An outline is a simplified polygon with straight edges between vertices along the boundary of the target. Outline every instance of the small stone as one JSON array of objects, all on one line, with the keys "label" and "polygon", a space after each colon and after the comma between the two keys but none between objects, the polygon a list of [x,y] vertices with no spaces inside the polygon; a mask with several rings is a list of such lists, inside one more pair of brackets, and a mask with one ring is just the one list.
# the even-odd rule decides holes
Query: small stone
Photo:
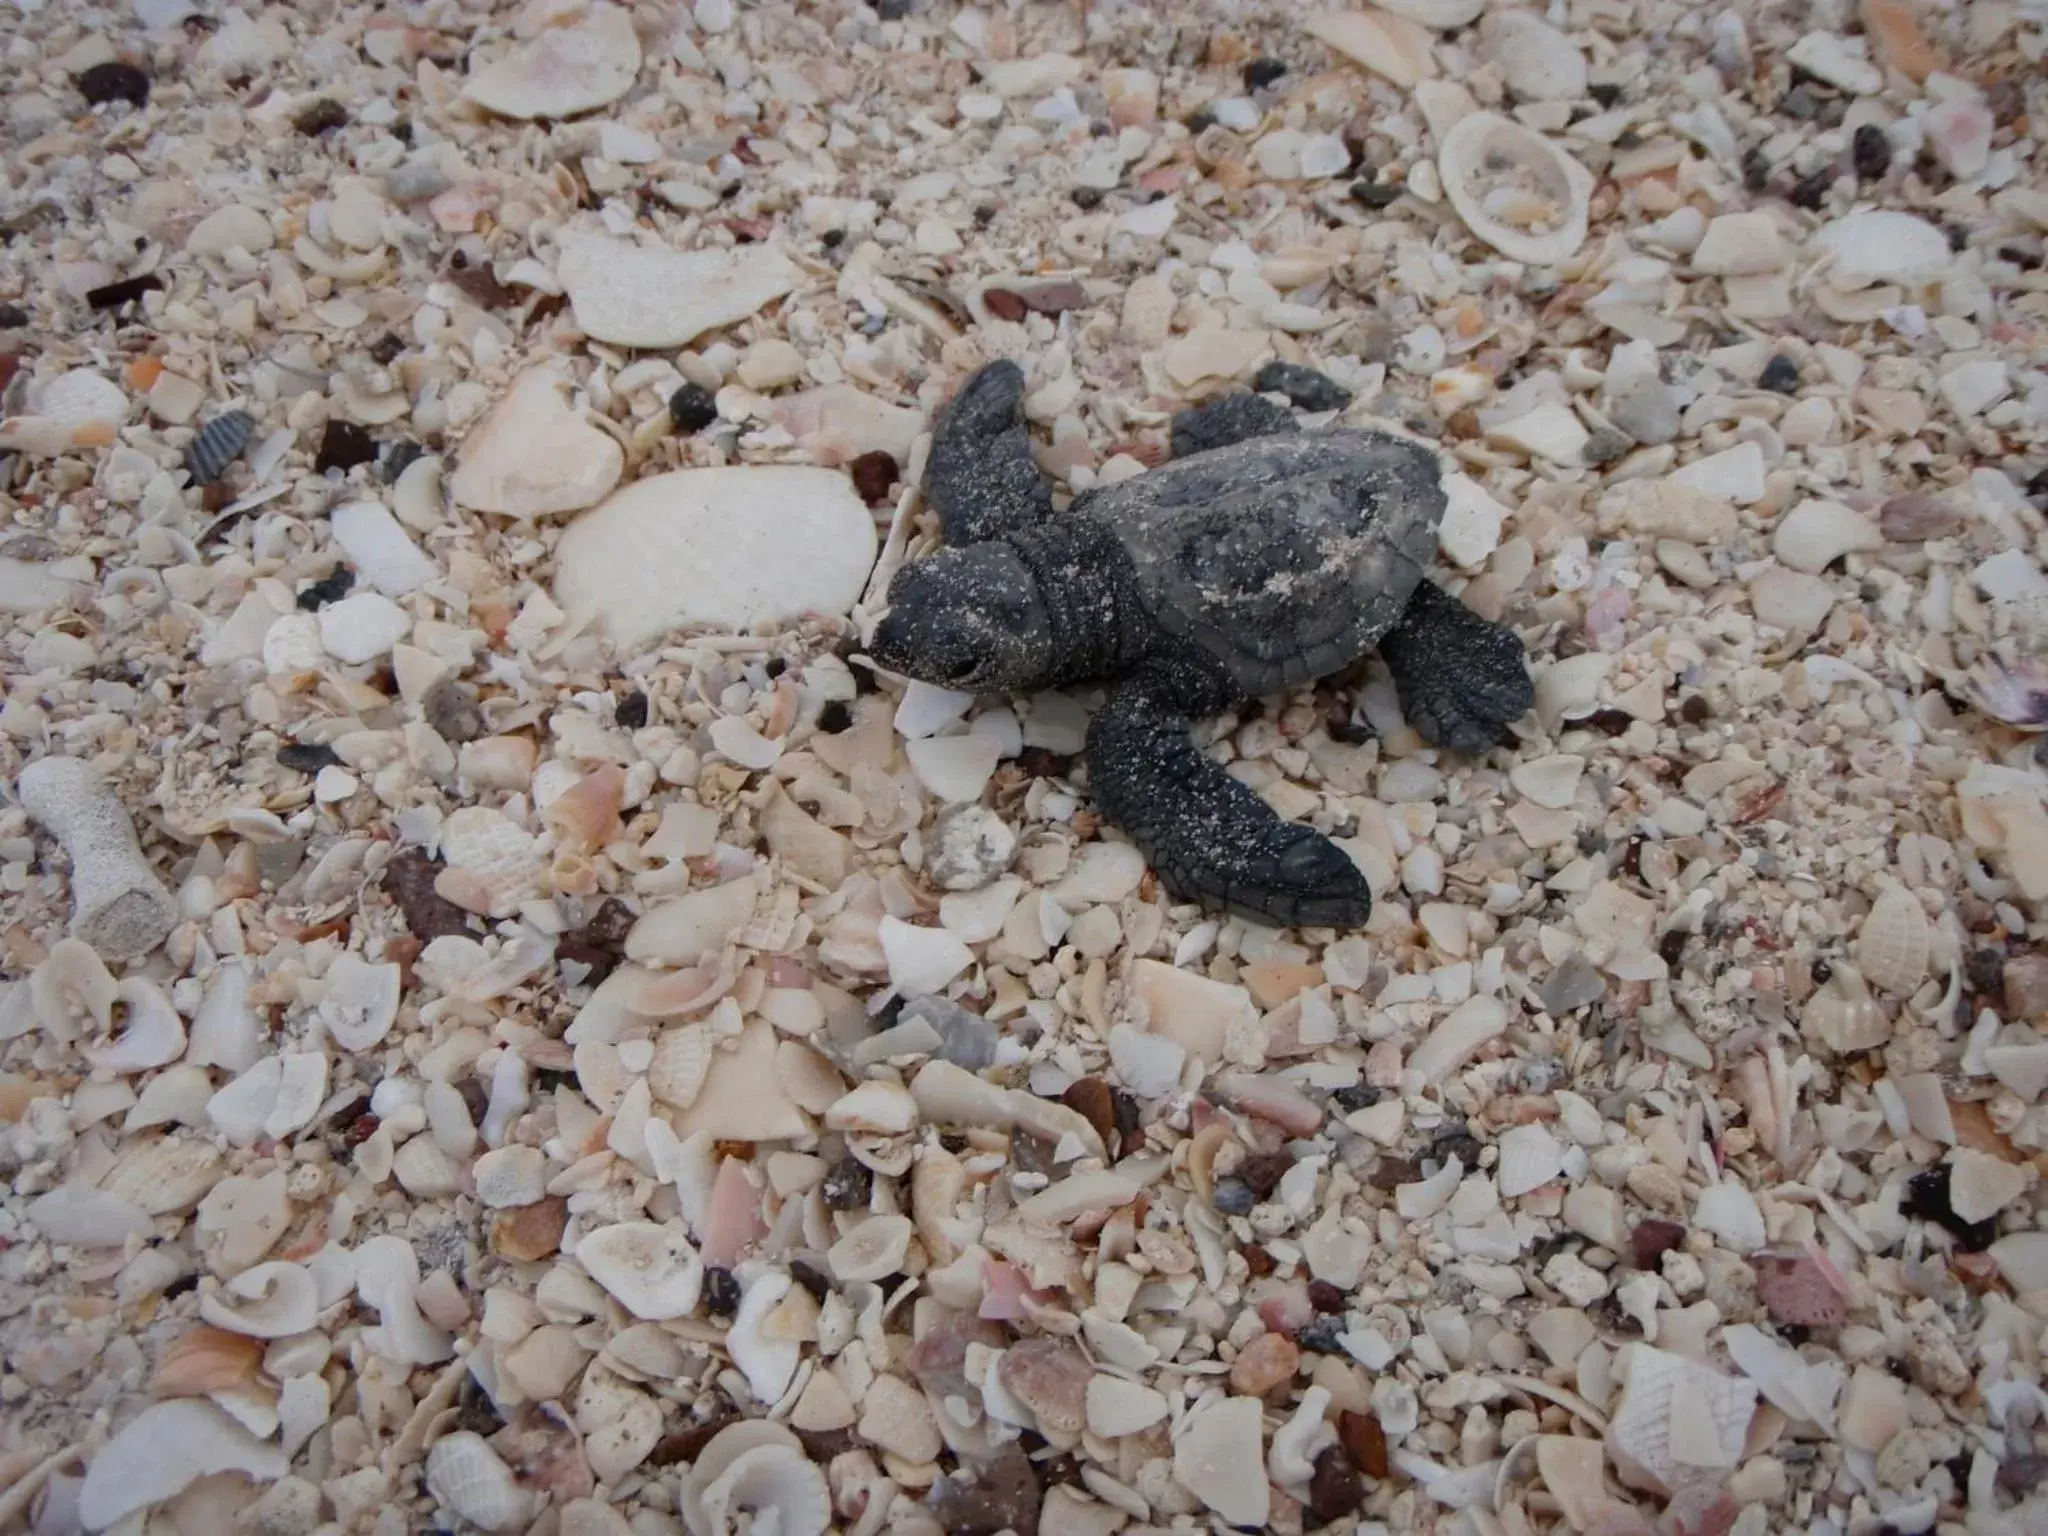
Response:
[{"label": "small stone", "polygon": [[1582,953],[1574,952],[1550,972],[1538,989],[1538,999],[1547,1013],[1558,1019],[1598,1001],[1606,995],[1607,983],[1601,973]]},{"label": "small stone", "polygon": [[138,110],[147,104],[151,86],[150,77],[134,65],[122,62],[103,62],[92,66],[79,73],[75,80],[76,86],[89,105],[98,106],[117,100],[125,101]]},{"label": "small stone", "polygon": [[1851,95],[1876,95],[1883,87],[1883,73],[1867,59],[1859,44],[1839,35],[1821,31],[1807,31],[1784,54],[1788,62],[1826,84]]},{"label": "small stone", "polygon": [[1255,377],[1252,388],[1259,393],[1281,393],[1297,408],[1308,412],[1341,411],[1352,401],[1352,394],[1323,373],[1303,365],[1276,360],[1263,367]]},{"label": "small stone", "polygon": [[1812,251],[1833,257],[1826,279],[1834,286],[1848,291],[1886,282],[1917,286],[1940,281],[1954,266],[1955,254],[1944,231],[1925,220],[1897,210],[1877,209],[1853,213],[1822,226],[1808,241]]},{"label": "small stone", "polygon": [[822,1186],[823,1199],[829,1209],[844,1211],[867,1209],[872,1193],[872,1173],[866,1166],[850,1155],[834,1163],[827,1171]]},{"label": "small stone", "polygon": [[1630,1259],[1636,1268],[1649,1270],[1657,1268],[1661,1255],[1684,1242],[1687,1230],[1683,1225],[1666,1220],[1651,1218],[1638,1223],[1630,1232]]},{"label": "small stone", "polygon": [[948,999],[937,996],[925,996],[908,1001],[898,1014],[898,1024],[921,1021],[931,1026],[940,1036],[940,1044],[934,1053],[936,1057],[972,1072],[979,1072],[994,1064],[1002,1033],[1000,1028],[982,1016]]},{"label": "small stone", "polygon": [[1881,126],[1867,123],[1857,128],[1852,138],[1852,163],[1859,178],[1867,181],[1882,178],[1890,167],[1892,152],[1890,139]]},{"label": "small stone", "polygon": [[697,433],[717,421],[719,415],[714,395],[697,384],[684,383],[670,396],[667,407],[672,425],[677,432],[685,435]]},{"label": "small stone", "polygon": [[385,655],[411,631],[412,617],[384,595],[363,591],[323,608],[318,615],[321,643],[331,656],[350,665],[364,664]]},{"label": "small stone", "polygon": [[1357,1468],[1343,1446],[1339,1445],[1327,1446],[1314,1460],[1308,1499],[1309,1512],[1319,1524],[1328,1524],[1355,1512],[1364,1501],[1365,1487]]},{"label": "small stone", "polygon": [[1375,1413],[1343,1410],[1337,1416],[1337,1431],[1340,1443],[1354,1468],[1366,1477],[1384,1479],[1390,1475],[1391,1469],[1386,1435]]},{"label": "small stone", "polygon": [[1246,1396],[1261,1398],[1293,1378],[1299,1366],[1301,1352],[1292,1340],[1276,1333],[1265,1333],[1257,1336],[1244,1346],[1232,1364],[1230,1378],[1232,1390]]},{"label": "small stone", "polygon": [[1003,1531],[1028,1536],[1040,1529],[1041,1491],[1038,1472],[1031,1459],[1013,1443],[1007,1444],[992,1458],[970,1472],[964,1463],[960,1471],[938,1478],[926,1500],[930,1516],[948,1536],[996,1536]]},{"label": "small stone", "polygon": [[1756,1294],[1774,1321],[1809,1327],[1830,1327],[1839,1325],[1847,1315],[1844,1298],[1815,1260],[1806,1255],[1753,1254],[1748,1260],[1756,1276]]},{"label": "small stone", "polygon": [[1717,276],[1741,276],[1779,271],[1789,263],[1790,255],[1776,223],[1766,212],[1724,214],[1711,222],[1693,256],[1693,265],[1700,271]]},{"label": "small stone", "polygon": [[1255,92],[1272,85],[1288,73],[1288,67],[1283,61],[1268,57],[1262,57],[1251,61],[1243,67],[1242,77],[1246,90]]},{"label": "small stone", "polygon": [[314,462],[315,472],[322,473],[337,469],[345,473],[356,466],[373,461],[377,451],[375,442],[362,426],[344,420],[332,419],[326,424]]},{"label": "small stone", "polygon": [[1749,582],[1750,605],[1758,621],[1792,634],[1809,634],[1818,631],[1832,609],[1836,598],[1833,587],[1822,578],[1772,565]]},{"label": "small stone", "polygon": [[1781,518],[1773,536],[1773,551],[1783,564],[1798,572],[1819,573],[1846,554],[1875,552],[1883,547],[1884,537],[1877,525],[1838,501],[1810,497],[1794,507]]},{"label": "small stone", "polygon": [[1772,356],[1761,371],[1757,381],[1760,388],[1787,395],[1795,393],[1800,383],[1800,371],[1798,365],[1789,357],[1781,353]]},{"label": "small stone", "polygon": [[1920,493],[1907,493],[1887,499],[1879,511],[1879,527],[1885,538],[1891,542],[1916,543],[1951,537],[1963,528],[1963,516],[1947,503],[1936,497]]},{"label": "small stone", "polygon": [[869,507],[877,507],[888,502],[900,476],[900,470],[896,460],[888,452],[874,451],[857,456],[847,467],[857,493]]},{"label": "small stone", "polygon": [[730,1269],[719,1267],[705,1269],[703,1291],[707,1311],[715,1316],[731,1316],[737,1312],[743,1298],[741,1286]]},{"label": "small stone", "polygon": [[316,137],[347,125],[350,119],[346,109],[332,99],[322,97],[293,117],[293,126],[300,133],[309,137]]},{"label": "small stone", "polygon": [[494,1254],[515,1262],[537,1262],[558,1252],[568,1217],[567,1201],[560,1197],[547,1197],[534,1204],[498,1212],[492,1217],[489,1246]]}]

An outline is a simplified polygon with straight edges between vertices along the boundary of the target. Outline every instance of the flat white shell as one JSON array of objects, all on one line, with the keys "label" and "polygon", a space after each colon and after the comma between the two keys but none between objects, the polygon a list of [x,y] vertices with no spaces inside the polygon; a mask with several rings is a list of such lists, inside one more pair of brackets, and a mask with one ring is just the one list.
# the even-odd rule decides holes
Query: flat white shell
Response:
[{"label": "flat white shell", "polygon": [[[1511,259],[1533,265],[1555,265],[1577,253],[1587,236],[1590,199],[1594,184],[1592,175],[1555,142],[1498,114],[1479,112],[1461,119],[1445,137],[1437,160],[1447,197],[1473,234]],[[1483,176],[1501,161],[1511,162],[1528,173],[1561,214],[1554,229],[1539,234],[1510,225],[1486,212]]]}]

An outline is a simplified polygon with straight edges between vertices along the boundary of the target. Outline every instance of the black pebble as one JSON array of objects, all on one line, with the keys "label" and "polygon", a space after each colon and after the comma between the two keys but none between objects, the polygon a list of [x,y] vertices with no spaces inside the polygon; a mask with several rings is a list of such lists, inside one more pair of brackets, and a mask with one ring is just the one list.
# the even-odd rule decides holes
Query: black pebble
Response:
[{"label": "black pebble", "polygon": [[704,1277],[704,1292],[707,1310],[714,1315],[730,1315],[736,1312],[742,1300],[742,1289],[730,1269],[715,1267],[706,1269]]},{"label": "black pebble", "polygon": [[2033,474],[2026,483],[2025,490],[2028,495],[2038,500],[2048,498],[2048,465]]},{"label": "black pebble", "polygon": [[95,311],[116,309],[137,301],[147,292],[161,290],[163,286],[161,278],[153,274],[124,279],[88,290],[85,295],[89,307]]},{"label": "black pebble", "polygon": [[821,243],[828,249],[836,249],[844,242],[846,233],[843,229],[827,229],[821,236]]},{"label": "black pebble", "polygon": [[1787,115],[1800,120],[1810,120],[1817,112],[1819,103],[1804,83],[1795,85],[1780,101],[1780,109]]},{"label": "black pebble", "polygon": [[678,388],[669,398],[668,409],[672,424],[677,432],[688,434],[698,432],[709,426],[718,419],[718,412],[713,395],[698,385],[686,383]]},{"label": "black pebble", "polygon": [[1260,393],[1279,393],[1285,395],[1296,408],[1311,412],[1341,410],[1351,402],[1352,394],[1320,371],[1302,365],[1276,360],[1260,370],[1253,383],[1254,390]]},{"label": "black pebble", "polygon": [[1891,165],[1892,151],[1889,139],[1882,128],[1874,124],[1864,124],[1855,131],[1852,141],[1852,162],[1859,177],[1867,180],[1882,177]]},{"label": "black pebble", "polygon": [[74,82],[89,104],[97,106],[115,100],[124,100],[139,108],[146,104],[150,91],[150,79],[143,71],[128,63],[107,62],[92,66],[78,75]]},{"label": "black pebble", "polygon": [[1765,191],[1768,185],[1770,168],[1768,159],[1761,150],[1753,147],[1742,155],[1741,167],[1745,188],[1753,194],[1759,194]]},{"label": "black pebble", "polygon": [[1226,1178],[1216,1182],[1213,1191],[1213,1206],[1219,1212],[1226,1215],[1244,1215],[1249,1213],[1257,1203],[1257,1195],[1242,1179]]},{"label": "black pebble", "polygon": [[1604,109],[1610,109],[1618,103],[1622,96],[1622,87],[1614,82],[1589,85],[1588,93],[1595,102]]},{"label": "black pebble", "polygon": [[1382,209],[1391,205],[1403,195],[1405,188],[1402,184],[1360,180],[1351,185],[1349,192],[1352,199],[1370,208]]},{"label": "black pebble", "polygon": [[1184,121],[1185,126],[1191,134],[1198,135],[1216,123],[1216,118],[1210,108],[1202,107],[1191,113]]},{"label": "black pebble", "polygon": [[872,1194],[872,1173],[866,1166],[849,1155],[832,1164],[822,1182],[821,1194],[827,1209],[847,1211],[867,1208]]},{"label": "black pebble", "polygon": [[910,14],[912,7],[911,0],[876,0],[875,9],[879,19],[886,22],[902,20]]},{"label": "black pebble", "polygon": [[1090,210],[1099,206],[1104,199],[1104,192],[1099,188],[1084,186],[1073,188],[1070,194],[1071,199],[1076,206],[1084,210]]},{"label": "black pebble", "polygon": [[327,98],[321,98],[294,118],[294,125],[299,133],[309,136],[317,136],[344,126],[349,122],[349,114],[339,103]]},{"label": "black pebble", "polygon": [[310,612],[316,611],[325,604],[338,601],[354,587],[355,573],[347,567],[339,567],[327,576],[307,587],[298,594],[297,605],[300,610]]},{"label": "black pebble", "polygon": [[0,304],[0,330],[21,328],[29,325],[30,317],[27,311],[17,304]]},{"label": "black pebble", "polygon": [[275,759],[282,767],[311,776],[326,767],[336,765],[341,761],[329,745],[317,743],[291,743],[279,748]]},{"label": "black pebble", "polygon": [[386,485],[394,484],[413,463],[426,455],[427,450],[422,444],[409,440],[402,440],[388,446],[383,453],[379,466],[379,476]]},{"label": "black pebble", "polygon": [[1838,175],[1833,167],[1825,167],[1797,181],[1790,195],[1790,200],[1795,206],[1810,211],[1819,210]]},{"label": "black pebble", "polygon": [[322,474],[331,469],[339,469],[345,473],[354,467],[371,461],[376,456],[376,444],[364,428],[354,423],[342,420],[331,420],[326,424],[315,460],[315,471]]},{"label": "black pebble", "polygon": [[845,702],[838,700],[830,700],[821,708],[817,723],[818,730],[827,734],[838,734],[850,728],[852,721],[851,711]]},{"label": "black pebble", "polygon": [[1352,1113],[1379,1103],[1384,1096],[1384,1090],[1368,1084],[1358,1084],[1335,1089],[1330,1097],[1341,1113]]},{"label": "black pebble", "polygon": [[1942,229],[1952,252],[1961,253],[1967,248],[1969,240],[1969,231],[1963,226],[1953,222],[1942,225]]},{"label": "black pebble", "polygon": [[1760,373],[1758,383],[1761,388],[1786,395],[1793,393],[1798,387],[1800,376],[1798,365],[1789,357],[1781,353],[1772,356]]},{"label": "black pebble", "polygon": [[1348,1329],[1347,1320],[1341,1317],[1325,1315],[1316,1318],[1298,1330],[1295,1335],[1295,1342],[1302,1351],[1329,1354],[1342,1353],[1341,1337]]},{"label": "black pebble", "polygon": [[615,721],[621,727],[627,729],[638,729],[645,726],[649,717],[649,701],[645,693],[636,690],[619,700],[615,708]]},{"label": "black pebble", "polygon": [[1242,76],[1245,88],[1250,91],[1257,91],[1272,85],[1288,73],[1288,66],[1282,61],[1269,57],[1261,57],[1248,63],[1243,67]]},{"label": "black pebble", "polygon": [[1976,1222],[1966,1221],[1954,1211],[1950,1196],[1951,1170],[1948,1165],[1938,1165],[1908,1179],[1900,1207],[1905,1216],[1935,1222],[1950,1232],[1966,1252],[1981,1252],[1998,1238],[1998,1223],[1995,1216]]},{"label": "black pebble", "polygon": [[373,361],[380,365],[387,365],[394,361],[403,353],[406,344],[403,338],[393,332],[386,332],[373,343],[369,349],[369,354]]}]

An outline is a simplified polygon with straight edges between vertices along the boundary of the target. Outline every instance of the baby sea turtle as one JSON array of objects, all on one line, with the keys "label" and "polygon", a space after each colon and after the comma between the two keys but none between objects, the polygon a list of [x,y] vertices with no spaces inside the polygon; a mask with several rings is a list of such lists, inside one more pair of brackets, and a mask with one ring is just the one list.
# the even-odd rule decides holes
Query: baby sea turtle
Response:
[{"label": "baby sea turtle", "polygon": [[980,692],[1027,691],[1094,681],[1114,684],[1087,735],[1088,777],[1099,809],[1137,843],[1172,893],[1266,923],[1352,927],[1368,917],[1371,893],[1360,869],[1326,836],[1283,818],[1194,744],[1192,721],[1342,670],[1376,647],[1396,680],[1406,718],[1428,742],[1467,752],[1485,751],[1533,702],[1522,644],[1511,630],[1483,620],[1425,577],[1446,505],[1436,453],[1417,442],[1359,429],[1303,432],[1286,409],[1255,394],[1226,397],[1175,418],[1172,462],[1110,487],[1083,493],[1059,516],[1034,462],[1020,407],[1025,379],[1015,363],[1000,360],[977,371],[939,416],[924,486],[950,547],[897,573],[869,651],[879,665],[937,685]]}]

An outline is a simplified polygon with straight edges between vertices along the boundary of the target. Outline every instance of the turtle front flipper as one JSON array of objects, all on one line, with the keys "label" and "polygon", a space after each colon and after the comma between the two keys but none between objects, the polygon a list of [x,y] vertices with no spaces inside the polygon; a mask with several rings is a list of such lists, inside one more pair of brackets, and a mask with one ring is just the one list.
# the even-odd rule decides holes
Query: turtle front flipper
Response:
[{"label": "turtle front flipper", "polygon": [[993,539],[1042,520],[1051,512],[1051,491],[1032,457],[1030,439],[1020,407],[1026,379],[1016,362],[1002,360],[985,365],[966,382],[939,414],[924,479],[923,494],[939,514],[947,544],[959,545]]},{"label": "turtle front flipper", "polygon": [[1195,700],[1167,674],[1148,670],[1120,684],[1090,725],[1087,756],[1091,783],[1098,808],[1130,837],[1175,896],[1231,912],[1263,925],[1349,927],[1363,924],[1371,910],[1370,890],[1362,872],[1333,842],[1310,828],[1283,820],[1259,797],[1196,747],[1190,734],[1190,716],[1210,701]]},{"label": "turtle front flipper", "polygon": [[1405,717],[1427,743],[1470,754],[1482,753],[1499,742],[1507,726],[1533,707],[1533,688],[1522,643],[1511,629],[1484,619],[1430,581],[1424,580],[1416,589],[1398,624],[1381,638],[1378,648],[1394,677]]}]

